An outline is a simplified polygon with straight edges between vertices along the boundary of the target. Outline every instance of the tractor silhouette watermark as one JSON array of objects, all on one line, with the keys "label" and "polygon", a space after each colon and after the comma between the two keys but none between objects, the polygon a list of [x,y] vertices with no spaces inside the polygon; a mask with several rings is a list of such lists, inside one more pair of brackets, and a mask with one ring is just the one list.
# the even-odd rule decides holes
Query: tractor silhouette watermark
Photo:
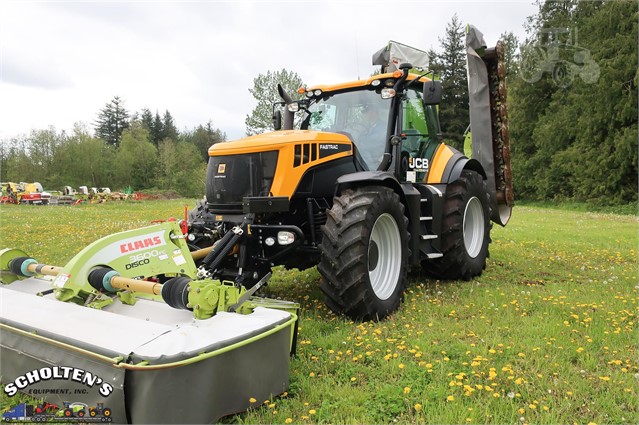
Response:
[{"label": "tractor silhouette watermark", "polygon": [[591,57],[589,50],[578,46],[577,42],[578,34],[577,28],[572,29],[566,28],[547,28],[541,30],[538,39],[523,46],[521,50],[520,75],[523,80],[530,83],[537,83],[545,72],[550,74],[554,83],[561,88],[568,88],[578,76],[587,84],[593,84],[598,81],[600,74],[599,66]]}]

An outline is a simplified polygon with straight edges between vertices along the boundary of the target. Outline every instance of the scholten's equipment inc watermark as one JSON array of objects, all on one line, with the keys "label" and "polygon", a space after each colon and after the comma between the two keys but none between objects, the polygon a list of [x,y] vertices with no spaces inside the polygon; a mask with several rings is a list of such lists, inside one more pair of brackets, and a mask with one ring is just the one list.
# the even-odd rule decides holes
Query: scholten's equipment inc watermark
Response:
[{"label": "scholten's equipment inc watermark", "polygon": [[587,84],[593,84],[598,81],[600,74],[599,65],[592,59],[589,49],[578,46],[577,41],[578,32],[577,28],[548,28],[540,30],[538,39],[523,46],[521,50],[520,75],[523,80],[530,83],[537,83],[545,72],[550,74],[554,83],[558,86],[564,88],[569,87],[578,76]]},{"label": "scholten's equipment inc watermark", "polygon": [[86,386],[89,388],[93,388],[97,386],[99,394],[107,398],[113,391],[113,386],[106,382],[100,377],[90,372],[78,368],[63,366],[55,366],[51,367],[45,367],[27,372],[19,376],[12,382],[5,385],[4,392],[10,397],[14,396],[19,390],[23,390],[32,384],[53,380],[61,380],[72,381]]}]

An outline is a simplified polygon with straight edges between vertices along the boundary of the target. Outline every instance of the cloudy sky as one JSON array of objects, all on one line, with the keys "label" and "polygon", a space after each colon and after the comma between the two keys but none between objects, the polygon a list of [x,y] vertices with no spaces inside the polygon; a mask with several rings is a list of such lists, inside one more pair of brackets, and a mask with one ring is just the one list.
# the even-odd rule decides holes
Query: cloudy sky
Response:
[{"label": "cloudy sky", "polygon": [[537,10],[532,0],[466,1],[260,1],[22,1],[0,0],[0,140],[53,125],[57,130],[70,130],[75,122],[93,123],[98,112],[115,94],[124,99],[126,108],[132,112],[146,107],[161,114],[168,108],[180,130],[211,122],[231,139],[243,137],[245,129],[244,120],[256,104],[248,90],[258,74],[283,68],[297,72],[308,85],[336,83],[372,74],[371,55],[392,39],[421,49],[438,48],[438,37],[443,36],[445,27],[455,12],[463,23],[472,23],[482,31],[488,44],[493,46],[501,32],[512,31],[522,39],[526,35],[522,24]]}]

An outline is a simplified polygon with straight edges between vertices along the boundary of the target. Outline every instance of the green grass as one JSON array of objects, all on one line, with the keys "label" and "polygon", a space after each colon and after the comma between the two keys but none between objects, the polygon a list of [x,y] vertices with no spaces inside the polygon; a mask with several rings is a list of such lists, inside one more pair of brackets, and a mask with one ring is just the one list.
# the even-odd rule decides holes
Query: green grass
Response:
[{"label": "green grass", "polygon": [[[637,268],[638,220],[636,216],[531,207],[517,207],[507,228],[493,227],[489,261],[484,275],[470,282],[444,282],[429,280],[418,272],[413,274],[402,308],[388,320],[378,323],[354,323],[329,312],[323,304],[317,270],[277,272],[265,292],[302,303],[298,355],[291,362],[290,390],[286,396],[268,400],[258,400],[249,412],[223,419],[228,423],[638,423],[637,388],[639,377],[637,358]],[[147,224],[150,220],[182,215],[183,204],[194,205],[194,201],[172,201],[55,207],[7,206],[0,207],[0,246],[20,247],[43,262],[63,264],[78,250],[98,237],[121,230]]]}]

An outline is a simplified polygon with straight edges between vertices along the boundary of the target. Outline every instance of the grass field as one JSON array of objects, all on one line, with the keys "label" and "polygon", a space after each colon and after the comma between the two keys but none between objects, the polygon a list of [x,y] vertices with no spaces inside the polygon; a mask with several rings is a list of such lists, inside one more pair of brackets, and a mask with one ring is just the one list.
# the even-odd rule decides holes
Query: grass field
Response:
[{"label": "grass field", "polygon": [[[383,323],[354,323],[332,315],[323,305],[317,270],[277,272],[266,290],[269,294],[302,303],[298,354],[291,362],[290,390],[286,396],[270,400],[257,400],[252,411],[223,419],[228,423],[591,423],[638,423],[637,301],[638,289],[637,259],[638,217],[529,207],[517,207],[508,228],[493,227],[489,261],[484,275],[470,282],[444,282],[429,280],[418,272],[414,273],[401,310]],[[102,235],[147,224],[150,220],[182,215],[183,204],[194,205],[192,200],[57,207],[7,206],[0,207],[0,246],[21,247],[40,261],[63,265],[81,248]]]}]

